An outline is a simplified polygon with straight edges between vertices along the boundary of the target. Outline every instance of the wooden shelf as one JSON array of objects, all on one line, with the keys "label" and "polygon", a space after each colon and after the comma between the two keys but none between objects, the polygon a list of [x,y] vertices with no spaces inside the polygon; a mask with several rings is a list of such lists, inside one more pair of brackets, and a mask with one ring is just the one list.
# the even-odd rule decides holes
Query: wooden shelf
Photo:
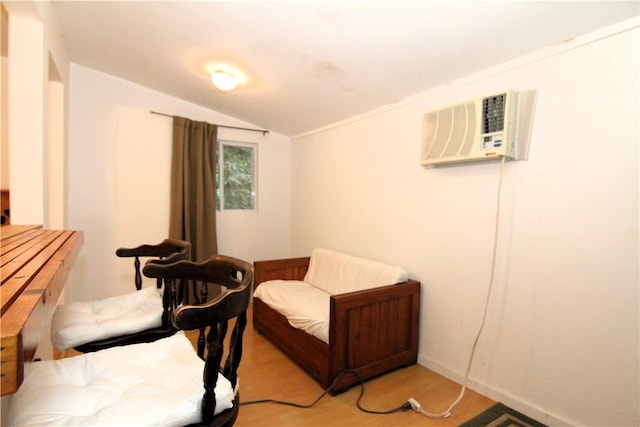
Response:
[{"label": "wooden shelf", "polygon": [[52,315],[59,297],[83,242],[83,233],[79,231],[68,231],[46,230],[36,225],[7,225],[0,227],[0,276],[1,280],[0,305],[2,327],[1,332],[0,358],[1,364],[1,392],[3,396],[15,392],[22,382],[24,374],[24,366],[32,360],[42,337],[43,332]]}]

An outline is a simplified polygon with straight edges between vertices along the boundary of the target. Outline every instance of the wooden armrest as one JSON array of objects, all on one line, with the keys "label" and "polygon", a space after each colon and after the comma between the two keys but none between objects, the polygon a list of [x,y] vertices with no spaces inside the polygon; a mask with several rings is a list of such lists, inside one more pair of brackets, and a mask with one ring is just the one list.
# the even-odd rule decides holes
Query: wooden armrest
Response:
[{"label": "wooden armrest", "polygon": [[348,310],[354,307],[369,305],[378,302],[413,294],[419,294],[420,290],[420,283],[414,280],[409,280],[402,283],[391,285],[382,286],[374,288],[335,295],[331,295],[331,312]]},{"label": "wooden armrest", "polygon": [[164,239],[161,243],[152,245],[144,244],[134,248],[118,248],[115,254],[119,257],[166,257],[178,253],[182,253],[186,255],[183,259],[189,259],[191,248],[191,244],[186,241],[174,239]]},{"label": "wooden armrest", "polygon": [[220,255],[214,255],[205,261],[197,262],[182,260],[172,264],[164,265],[156,263],[147,263],[144,268],[144,273],[147,277],[174,280],[183,286],[189,281],[195,281],[225,287],[225,291],[202,303],[190,304],[185,304],[177,308],[172,315],[172,321],[179,329],[190,330],[208,327],[229,317],[235,317],[241,312],[245,311],[250,299],[250,285],[253,278],[253,266],[245,261],[232,257]]},{"label": "wooden armrest", "polygon": [[254,290],[260,283],[271,280],[303,280],[304,277],[308,269],[310,257],[301,257],[297,258],[293,258],[274,260],[258,261],[254,262],[255,273],[254,276]]},{"label": "wooden armrest", "polygon": [[[191,244],[187,241],[175,239],[164,239],[161,243],[153,245],[144,244],[134,248],[117,248],[116,253],[117,257],[128,258],[133,257],[135,274],[134,282],[137,290],[141,290],[142,286],[142,278],[140,268],[140,257],[153,257],[166,259],[169,264],[181,260],[190,260],[191,254]],[[156,286],[160,288],[162,283],[159,279]]]},{"label": "wooden armrest", "polygon": [[[416,362],[418,346],[419,330],[420,283],[413,279],[403,283],[332,296],[330,304],[330,323],[329,327],[330,357],[329,377],[333,379],[345,368],[344,361],[351,367],[356,367],[361,376],[368,377],[395,367],[400,363],[410,364]],[[338,380],[335,386],[336,391],[351,383],[348,378]]]}]

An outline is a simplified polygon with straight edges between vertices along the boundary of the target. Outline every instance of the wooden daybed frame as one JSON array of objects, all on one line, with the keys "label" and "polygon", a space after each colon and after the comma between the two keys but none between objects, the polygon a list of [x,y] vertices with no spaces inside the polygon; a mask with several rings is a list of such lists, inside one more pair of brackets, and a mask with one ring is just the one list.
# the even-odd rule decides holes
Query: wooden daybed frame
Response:
[{"label": "wooden daybed frame", "polygon": [[[417,360],[418,345],[420,293],[420,283],[412,279],[403,283],[331,296],[330,307],[329,345],[304,331],[291,326],[285,317],[257,298],[253,298],[253,322],[255,330],[265,335],[311,375],[326,390],[343,370],[355,370],[365,380],[393,369],[414,364]],[[255,262],[254,290],[263,282],[276,279],[289,280],[303,280],[309,265],[310,257]],[[335,394],[345,391],[360,380],[353,373],[340,376],[330,393]]]}]

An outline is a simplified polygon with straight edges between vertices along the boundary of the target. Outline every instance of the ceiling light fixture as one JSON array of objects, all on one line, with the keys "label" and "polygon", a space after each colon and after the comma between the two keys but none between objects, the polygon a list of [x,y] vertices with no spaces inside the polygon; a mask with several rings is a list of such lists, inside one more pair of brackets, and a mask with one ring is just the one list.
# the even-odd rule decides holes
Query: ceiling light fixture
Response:
[{"label": "ceiling light fixture", "polygon": [[216,70],[211,74],[211,79],[214,85],[219,89],[223,91],[230,91],[237,87],[237,81],[235,76],[226,71],[222,70]]}]

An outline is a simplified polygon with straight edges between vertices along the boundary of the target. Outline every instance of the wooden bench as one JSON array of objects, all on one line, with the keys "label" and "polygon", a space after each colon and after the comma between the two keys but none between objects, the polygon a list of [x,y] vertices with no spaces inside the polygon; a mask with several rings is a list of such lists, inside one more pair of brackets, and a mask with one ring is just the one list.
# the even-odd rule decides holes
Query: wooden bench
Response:
[{"label": "wooden bench", "polygon": [[66,231],[46,230],[38,226],[7,225],[0,228],[0,266],[1,290],[0,295],[1,327],[0,358],[1,392],[2,396],[16,392],[22,382],[24,374],[24,365],[33,359],[43,334],[56,306],[57,301],[83,242],[83,233],[79,231]]}]

